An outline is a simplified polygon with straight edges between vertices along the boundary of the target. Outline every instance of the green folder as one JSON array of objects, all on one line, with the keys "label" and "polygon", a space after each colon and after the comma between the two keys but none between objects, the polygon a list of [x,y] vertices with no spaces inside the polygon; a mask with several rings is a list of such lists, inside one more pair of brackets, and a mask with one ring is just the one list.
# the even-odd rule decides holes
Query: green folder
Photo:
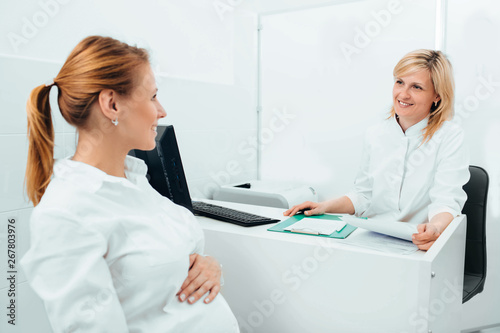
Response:
[{"label": "green folder", "polygon": [[280,232],[296,234],[302,234],[306,235],[323,237],[334,238],[338,238],[343,239],[349,236],[353,231],[357,229],[356,227],[346,224],[340,231],[336,231],[329,235],[302,233],[298,233],[289,231],[284,229],[306,217],[309,218],[321,219],[332,220],[341,220],[339,215],[320,215],[306,216],[301,214],[290,217],[286,220],[279,223],[268,229],[268,231]]}]

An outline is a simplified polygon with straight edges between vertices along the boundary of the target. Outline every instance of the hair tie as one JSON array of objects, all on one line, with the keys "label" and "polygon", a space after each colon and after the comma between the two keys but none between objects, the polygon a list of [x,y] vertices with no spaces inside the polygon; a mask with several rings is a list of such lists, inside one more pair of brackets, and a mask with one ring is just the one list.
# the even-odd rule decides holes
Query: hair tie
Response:
[{"label": "hair tie", "polygon": [[45,87],[50,87],[55,84],[53,79],[49,81],[48,80],[45,84]]}]

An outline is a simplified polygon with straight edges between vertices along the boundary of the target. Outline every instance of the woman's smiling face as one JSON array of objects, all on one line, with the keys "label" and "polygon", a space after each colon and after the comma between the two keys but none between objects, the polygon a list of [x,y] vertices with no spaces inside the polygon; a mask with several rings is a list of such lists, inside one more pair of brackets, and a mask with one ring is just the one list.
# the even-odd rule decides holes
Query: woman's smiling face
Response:
[{"label": "woman's smiling face", "polygon": [[125,114],[120,122],[121,129],[125,132],[125,140],[131,149],[152,150],[155,146],[156,129],[158,125],[158,120],[166,116],[166,113],[156,96],[157,90],[153,72],[149,65],[141,68],[139,79],[139,83],[130,96],[127,96],[124,105]]},{"label": "woman's smiling face", "polygon": [[440,99],[434,89],[430,74],[428,70],[423,69],[403,76],[396,77],[393,89],[393,100],[395,112],[398,116],[400,120],[403,120],[407,123],[415,124],[422,120],[429,115],[433,103],[439,101]]}]

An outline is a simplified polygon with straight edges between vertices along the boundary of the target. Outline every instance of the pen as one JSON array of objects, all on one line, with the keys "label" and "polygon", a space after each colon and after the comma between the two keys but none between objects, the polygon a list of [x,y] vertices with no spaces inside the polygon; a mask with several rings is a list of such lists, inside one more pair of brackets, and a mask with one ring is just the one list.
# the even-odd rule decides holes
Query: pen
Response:
[{"label": "pen", "polygon": [[315,231],[308,231],[297,229],[292,229],[289,231],[297,233],[311,234],[314,235],[319,235],[319,232]]}]

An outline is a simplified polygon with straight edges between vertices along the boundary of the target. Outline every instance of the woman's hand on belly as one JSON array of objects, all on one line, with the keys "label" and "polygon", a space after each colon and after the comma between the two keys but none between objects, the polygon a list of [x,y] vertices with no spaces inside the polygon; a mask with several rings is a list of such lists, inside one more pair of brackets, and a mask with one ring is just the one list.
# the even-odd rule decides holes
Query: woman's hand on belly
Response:
[{"label": "woman's hand on belly", "polygon": [[188,303],[192,304],[196,302],[210,290],[209,294],[204,300],[205,303],[209,303],[216,297],[220,290],[221,267],[217,260],[209,256],[203,256],[195,253],[195,254],[190,255],[190,266],[188,276],[182,285],[180,290],[177,294],[181,302],[187,299]]}]

